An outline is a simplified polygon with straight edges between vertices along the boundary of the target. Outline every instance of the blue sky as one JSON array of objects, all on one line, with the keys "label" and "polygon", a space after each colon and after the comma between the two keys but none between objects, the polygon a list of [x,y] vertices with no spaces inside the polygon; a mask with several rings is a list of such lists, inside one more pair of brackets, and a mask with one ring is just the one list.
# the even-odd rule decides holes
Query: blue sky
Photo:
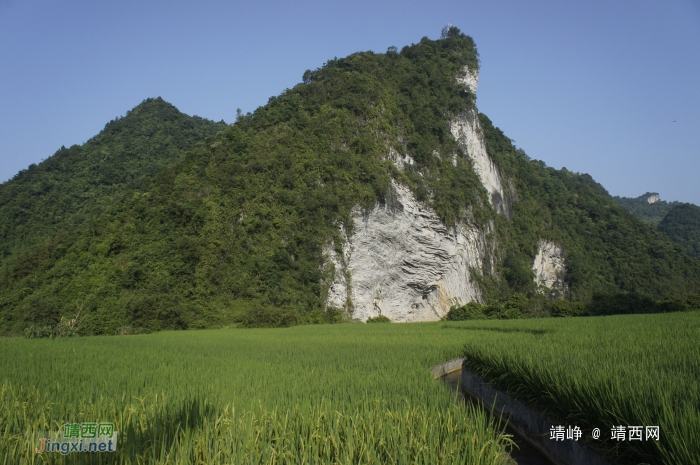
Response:
[{"label": "blue sky", "polygon": [[417,42],[424,36],[437,40],[444,25],[451,23],[474,38],[482,58],[477,107],[533,158],[544,160],[550,166],[589,173],[613,195],[637,197],[647,191],[659,192],[662,199],[700,203],[700,0],[563,2],[559,1],[392,1],[316,2],[134,1],[104,2],[98,1],[0,0],[0,182],[12,178],[17,172],[52,155],[61,145],[83,144],[110,122],[147,98],[161,96],[185,113],[233,123],[237,107],[248,113],[301,80],[304,71],[321,66],[327,59],[367,50],[379,52]]}]

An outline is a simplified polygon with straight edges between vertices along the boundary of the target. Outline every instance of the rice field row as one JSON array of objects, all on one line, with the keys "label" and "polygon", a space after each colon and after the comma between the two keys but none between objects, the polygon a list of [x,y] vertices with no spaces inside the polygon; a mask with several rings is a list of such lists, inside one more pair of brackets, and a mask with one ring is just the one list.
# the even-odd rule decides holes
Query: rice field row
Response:
[{"label": "rice field row", "polygon": [[[449,334],[436,324],[347,325],[245,330],[233,329],[159,333],[139,336],[78,338],[49,340],[0,339],[0,463],[112,463],[357,464],[361,463],[426,464],[497,464],[508,460],[503,451],[510,438],[481,411],[456,405],[453,396],[430,376],[429,366],[458,356],[470,333]],[[111,453],[35,453],[42,432],[59,430],[65,423],[112,422],[120,435],[117,450]]]},{"label": "rice field row", "polygon": [[[607,450],[610,459],[617,463],[696,464],[700,458],[700,311],[668,314],[611,316],[605,317],[502,321],[477,321],[441,324],[452,340],[459,333],[470,334],[463,352],[466,367],[520,398],[528,401],[567,425],[578,426],[590,435],[594,427],[601,430],[599,446]],[[613,438],[613,427],[623,426],[627,432],[629,426],[659,426],[661,440],[620,440],[619,433]]]}]

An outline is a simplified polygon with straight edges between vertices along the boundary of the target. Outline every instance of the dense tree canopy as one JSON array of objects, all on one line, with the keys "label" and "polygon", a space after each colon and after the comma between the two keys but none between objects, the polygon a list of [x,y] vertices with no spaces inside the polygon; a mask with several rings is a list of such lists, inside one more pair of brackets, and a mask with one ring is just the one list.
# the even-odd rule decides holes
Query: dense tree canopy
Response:
[{"label": "dense tree canopy", "polygon": [[700,213],[700,207],[688,203],[660,201],[650,204],[645,200],[652,194],[647,193],[637,198],[613,197],[616,203],[622,206],[636,216],[646,222],[656,225],[658,230],[666,235],[679,245],[690,256],[700,260]]},{"label": "dense tree canopy", "polygon": [[161,98],[146,100],[122,117],[109,122],[102,132],[83,145],[74,145],[69,148],[62,147],[52,156],[37,165],[33,164],[21,171],[11,180],[0,185],[0,271],[9,259],[57,233],[75,228],[88,219],[95,218],[125,192],[138,189],[145,178],[153,175],[174,162],[197,143],[225,128],[225,124],[185,115]]},{"label": "dense tree canopy", "polygon": [[674,205],[658,226],[658,230],[668,235],[674,242],[678,243],[689,256],[700,259],[700,207],[688,203]]}]

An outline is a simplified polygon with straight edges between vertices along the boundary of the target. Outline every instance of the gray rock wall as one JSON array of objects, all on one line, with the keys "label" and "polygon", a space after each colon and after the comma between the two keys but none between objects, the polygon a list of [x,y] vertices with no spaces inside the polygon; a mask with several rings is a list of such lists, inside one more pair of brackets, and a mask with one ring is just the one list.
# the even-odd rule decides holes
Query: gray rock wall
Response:
[{"label": "gray rock wall", "polygon": [[[451,133],[469,156],[473,164],[474,169],[489,194],[489,201],[498,213],[512,219],[512,203],[515,193],[507,187],[502,174],[487,152],[482,128],[479,121],[477,108],[473,108],[457,116],[450,124]],[[478,70],[470,70],[466,65],[463,70],[463,76],[457,76],[457,80],[476,95],[478,83]]]},{"label": "gray rock wall", "polygon": [[390,194],[369,212],[356,208],[353,212],[354,233],[348,237],[343,249],[343,257],[329,247],[325,249],[328,264],[332,263],[335,269],[335,276],[328,289],[327,306],[346,307],[346,302],[352,301],[353,317],[364,320],[381,314],[396,322],[436,321],[446,314],[452,304],[483,300],[479,287],[471,279],[470,268],[480,270],[488,249],[487,232],[467,225],[459,225],[448,229],[430,207],[418,201],[408,188],[394,182]]},{"label": "gray rock wall", "polygon": [[550,241],[544,240],[540,240],[539,249],[534,261],[532,269],[535,273],[535,280],[538,286],[543,286],[547,288],[551,291],[556,291],[561,295],[565,294],[568,290],[564,279],[566,271],[566,262],[564,250],[558,245]]}]

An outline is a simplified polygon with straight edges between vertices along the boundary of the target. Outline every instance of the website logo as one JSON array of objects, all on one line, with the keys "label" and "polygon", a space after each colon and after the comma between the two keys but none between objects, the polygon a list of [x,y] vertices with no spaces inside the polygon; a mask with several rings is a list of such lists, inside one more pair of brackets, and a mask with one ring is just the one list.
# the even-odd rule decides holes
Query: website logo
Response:
[{"label": "website logo", "polygon": [[113,423],[71,423],[65,425],[59,432],[49,433],[40,438],[38,446],[35,450],[36,453],[47,453],[56,452],[66,455],[72,452],[114,452],[117,448],[117,443],[118,433],[115,429]]}]

